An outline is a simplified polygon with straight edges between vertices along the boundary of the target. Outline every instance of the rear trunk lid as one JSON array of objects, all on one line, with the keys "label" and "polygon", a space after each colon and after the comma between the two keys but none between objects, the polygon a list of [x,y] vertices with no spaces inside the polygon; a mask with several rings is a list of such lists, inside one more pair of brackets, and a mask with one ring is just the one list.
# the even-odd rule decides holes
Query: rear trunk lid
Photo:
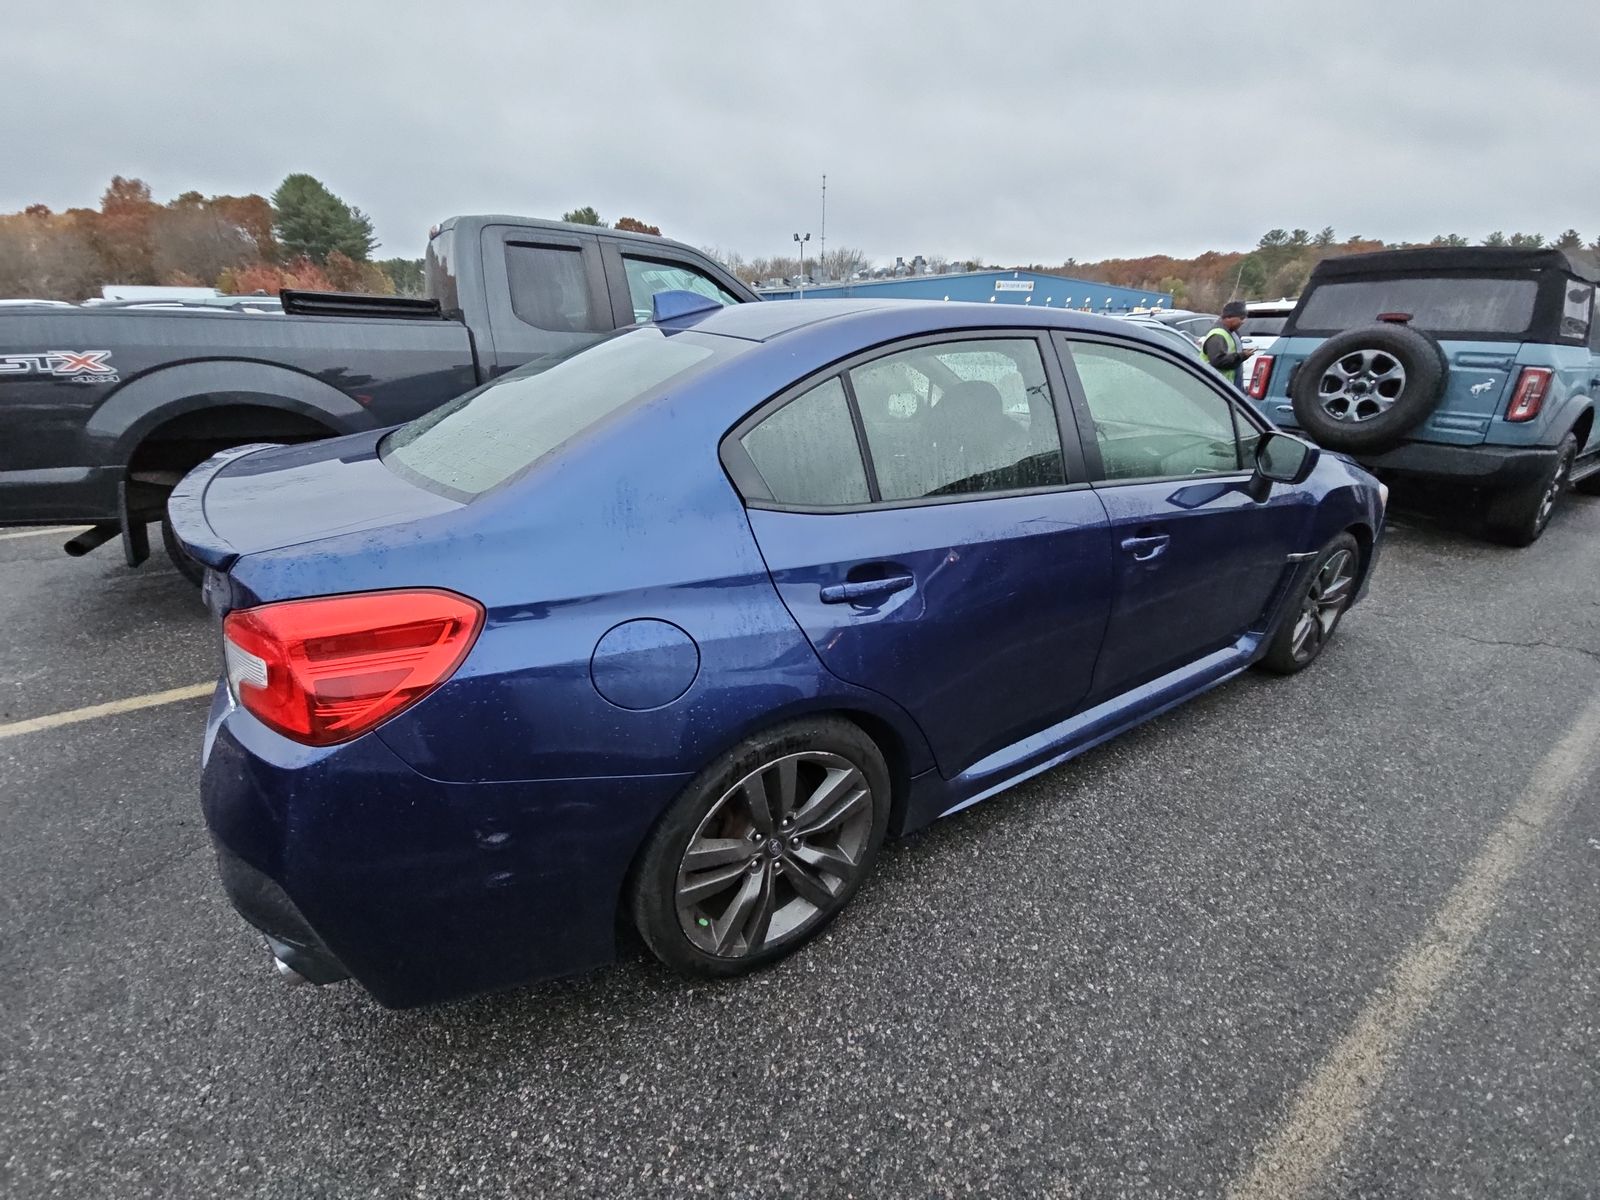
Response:
[{"label": "rear trunk lid", "polygon": [[168,508],[174,531],[188,553],[213,571],[228,572],[241,556],[404,523],[460,509],[460,502],[404,481],[378,459],[377,446],[383,431],[367,431],[357,435],[294,446],[243,446],[220,452],[188,474],[172,493]]}]

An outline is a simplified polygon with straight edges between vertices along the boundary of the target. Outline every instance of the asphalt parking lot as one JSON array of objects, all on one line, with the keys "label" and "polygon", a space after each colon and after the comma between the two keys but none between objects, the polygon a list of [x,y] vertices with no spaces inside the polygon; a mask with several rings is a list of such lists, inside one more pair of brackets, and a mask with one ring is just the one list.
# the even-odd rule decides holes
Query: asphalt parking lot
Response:
[{"label": "asphalt parking lot", "polygon": [[23,721],[203,682],[213,674],[214,639],[194,594],[164,562],[127,572],[113,551],[70,561],[50,536],[0,538],[0,1193],[8,1197],[627,1196],[1576,1196],[1593,1194],[1600,1172],[1600,501],[1574,496],[1534,548],[1507,551],[1422,517],[1397,517],[1375,587],[1318,664],[1294,680],[1249,676],[886,852],[876,876],[828,935],[797,958],[750,980],[688,985],[639,957],[595,975],[421,1012],[385,1012],[353,987],[285,989],[217,886],[196,802],[197,758],[206,700],[194,698],[43,728]]}]

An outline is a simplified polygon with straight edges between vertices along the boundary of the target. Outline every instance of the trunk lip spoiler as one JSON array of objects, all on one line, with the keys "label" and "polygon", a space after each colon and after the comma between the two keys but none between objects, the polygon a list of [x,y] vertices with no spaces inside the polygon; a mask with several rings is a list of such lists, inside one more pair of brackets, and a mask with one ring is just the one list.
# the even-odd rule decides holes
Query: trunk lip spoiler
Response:
[{"label": "trunk lip spoiler", "polygon": [[190,555],[207,567],[225,572],[239,559],[241,553],[223,538],[206,519],[204,511],[204,495],[211,482],[228,465],[255,452],[276,447],[277,443],[252,443],[226,449],[215,454],[188,473],[176,486],[168,498],[167,511],[174,533]]}]

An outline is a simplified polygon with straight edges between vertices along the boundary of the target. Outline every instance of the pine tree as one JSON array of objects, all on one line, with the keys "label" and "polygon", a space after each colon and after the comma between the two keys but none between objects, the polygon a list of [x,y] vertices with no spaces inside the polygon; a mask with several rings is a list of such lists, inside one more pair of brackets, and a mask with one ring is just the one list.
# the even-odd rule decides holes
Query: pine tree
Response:
[{"label": "pine tree", "polygon": [[303,256],[318,264],[325,263],[331,253],[339,252],[354,262],[366,261],[377,244],[370,219],[358,209],[346,204],[309,173],[290,174],[273,194],[274,226],[283,255],[290,260]]}]

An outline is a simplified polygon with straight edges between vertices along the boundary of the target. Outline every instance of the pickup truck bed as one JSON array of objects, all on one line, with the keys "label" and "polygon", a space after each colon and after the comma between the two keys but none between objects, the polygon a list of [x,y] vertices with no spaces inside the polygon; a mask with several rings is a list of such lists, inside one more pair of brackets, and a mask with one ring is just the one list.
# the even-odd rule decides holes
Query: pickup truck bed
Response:
[{"label": "pickup truck bed", "polygon": [[[90,524],[66,548],[81,554],[121,534],[130,566],[148,555],[147,524],[163,518],[168,493],[186,472],[221,449],[249,443],[306,441],[400,424],[495,376],[543,356],[569,352],[648,315],[651,294],[687,288],[732,304],[756,300],[755,293],[697,250],[657,237],[508,216],[452,217],[431,233],[426,260],[427,300],[285,292],[283,314],[239,311],[53,307],[0,309],[0,525]],[[192,578],[199,572],[175,555]]]}]

